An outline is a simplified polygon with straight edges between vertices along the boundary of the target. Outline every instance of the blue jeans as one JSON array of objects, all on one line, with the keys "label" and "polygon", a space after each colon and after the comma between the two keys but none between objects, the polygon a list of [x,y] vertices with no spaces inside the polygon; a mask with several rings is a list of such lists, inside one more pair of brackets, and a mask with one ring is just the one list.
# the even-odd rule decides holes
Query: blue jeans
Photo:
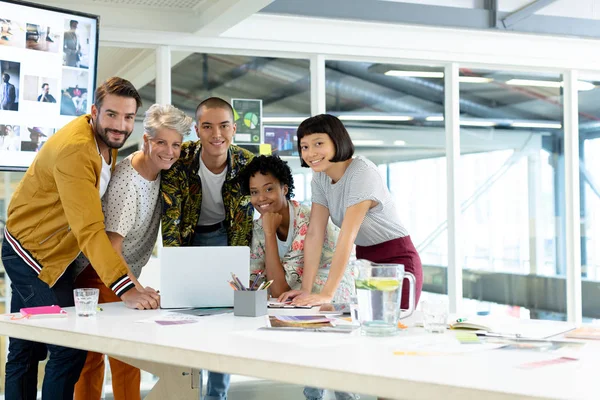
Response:
[{"label": "blue jeans", "polygon": [[[321,389],[309,387],[304,387],[304,395],[307,400],[322,400],[324,393],[324,389]],[[352,400],[361,398],[357,395],[352,393],[340,392],[335,391],[336,400]]]},{"label": "blue jeans", "polygon": [[[37,390],[38,363],[46,358],[49,350],[50,356],[46,366],[42,390],[42,399],[72,400],[75,386],[85,362],[87,355],[86,351],[14,338],[9,338],[9,351],[6,364],[5,387],[5,400],[36,400]],[[16,254],[5,239],[2,244],[1,258],[6,272],[11,280],[11,313],[18,313],[21,308],[28,307],[59,305],[63,307],[74,306],[73,291],[73,282],[68,269],[52,288],[38,278],[37,274]]]},{"label": "blue jeans", "polygon": [[[230,383],[230,375],[208,371],[208,379],[205,400],[227,400],[227,393]],[[214,232],[202,233],[195,233],[192,246],[227,246],[228,244],[226,228],[222,227]]]}]

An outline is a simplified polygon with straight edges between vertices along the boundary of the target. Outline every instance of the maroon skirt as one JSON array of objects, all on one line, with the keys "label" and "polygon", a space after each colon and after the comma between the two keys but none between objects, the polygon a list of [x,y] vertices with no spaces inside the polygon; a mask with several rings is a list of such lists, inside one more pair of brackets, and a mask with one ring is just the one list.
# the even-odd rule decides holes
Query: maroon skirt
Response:
[{"label": "maroon skirt", "polygon": [[[363,259],[368,260],[374,263],[397,264],[403,264],[405,271],[412,273],[415,277],[415,306],[417,305],[421,294],[423,282],[423,274],[421,261],[419,255],[412,242],[409,235],[404,237],[395,239],[371,246],[356,246],[356,253],[357,259]],[[402,292],[401,309],[408,309],[409,305],[409,284],[402,284]]]}]

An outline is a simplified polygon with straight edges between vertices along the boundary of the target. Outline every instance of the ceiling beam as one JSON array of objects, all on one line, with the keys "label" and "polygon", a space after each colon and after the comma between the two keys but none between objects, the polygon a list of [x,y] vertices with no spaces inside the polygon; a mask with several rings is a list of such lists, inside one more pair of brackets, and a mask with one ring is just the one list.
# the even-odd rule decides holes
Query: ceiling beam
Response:
[{"label": "ceiling beam", "polygon": [[213,0],[211,1],[204,1],[194,8],[198,25],[195,33],[204,36],[218,36],[247,18],[258,12],[270,4],[274,0]]},{"label": "ceiling beam", "polygon": [[[446,27],[473,29],[496,29],[495,24],[490,24],[490,10],[493,5],[488,1],[485,9],[477,8],[467,8],[387,1],[371,0],[352,1],[344,0],[278,0],[261,10],[260,14],[271,14],[356,21],[367,22],[365,21],[398,24],[424,25],[437,28]],[[600,37],[600,25],[597,20],[585,18],[561,17],[535,14],[530,15],[526,22],[511,26],[510,31],[572,36]],[[499,20],[499,25],[502,26],[501,20],[512,14],[498,11],[494,13]],[[538,0],[545,2],[535,6],[540,7],[549,4],[550,0]],[[383,38],[374,43],[379,43],[386,40]]]},{"label": "ceiling beam", "polygon": [[519,22],[525,19],[530,17],[538,11],[552,3],[553,3],[557,0],[535,0],[518,10],[504,17],[501,21],[504,28],[508,28],[513,26]]}]

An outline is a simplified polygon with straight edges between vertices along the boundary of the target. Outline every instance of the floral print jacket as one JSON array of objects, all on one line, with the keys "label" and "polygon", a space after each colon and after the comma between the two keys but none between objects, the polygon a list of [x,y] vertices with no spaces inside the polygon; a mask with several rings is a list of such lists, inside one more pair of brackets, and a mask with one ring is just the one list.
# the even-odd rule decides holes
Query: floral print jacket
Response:
[{"label": "floral print jacket", "polygon": [[[195,230],[200,213],[202,198],[202,189],[201,180],[199,176],[201,145],[200,141],[183,143],[179,160],[167,171],[163,171],[161,179],[162,217],[162,237],[164,246],[191,246]],[[227,230],[228,246],[250,246],[252,231],[252,222],[254,210],[250,202],[250,197],[242,194],[240,182],[237,178],[240,172],[250,161],[253,157],[253,153],[232,144],[228,150],[227,171],[225,181],[222,187],[222,193],[226,216],[224,223]]]},{"label": "floral print jacket", "polygon": [[[293,209],[293,219],[290,223],[293,240],[287,253],[280,258],[284,269],[286,280],[291,289],[301,289],[304,264],[304,241],[308,229],[310,214],[310,207],[292,200],[288,202]],[[328,277],[330,265],[339,233],[339,229],[329,221],[324,242],[320,264],[312,289],[312,293],[320,293]],[[251,281],[261,271],[265,270],[266,249],[262,218],[254,221],[251,251],[250,257]],[[355,292],[352,273],[348,267],[335,294],[333,301],[337,302],[348,303]]]}]

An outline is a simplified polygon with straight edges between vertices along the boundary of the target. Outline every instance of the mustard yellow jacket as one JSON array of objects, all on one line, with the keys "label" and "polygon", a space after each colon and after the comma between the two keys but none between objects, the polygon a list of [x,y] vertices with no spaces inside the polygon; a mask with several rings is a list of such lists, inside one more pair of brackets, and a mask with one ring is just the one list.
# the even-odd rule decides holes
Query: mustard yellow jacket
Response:
[{"label": "mustard yellow jacket", "polygon": [[[84,115],[73,120],[48,139],[39,152],[15,191],[9,205],[6,227],[9,243],[19,252],[25,250],[24,259],[33,257],[33,264],[26,261],[39,274],[39,278],[52,287],[82,250],[103,282],[119,296],[134,286],[127,276],[128,269],[121,257],[114,250],[106,234],[99,190],[102,162],[90,123],[90,115]],[[116,160],[116,150],[112,151],[113,168]]]}]

